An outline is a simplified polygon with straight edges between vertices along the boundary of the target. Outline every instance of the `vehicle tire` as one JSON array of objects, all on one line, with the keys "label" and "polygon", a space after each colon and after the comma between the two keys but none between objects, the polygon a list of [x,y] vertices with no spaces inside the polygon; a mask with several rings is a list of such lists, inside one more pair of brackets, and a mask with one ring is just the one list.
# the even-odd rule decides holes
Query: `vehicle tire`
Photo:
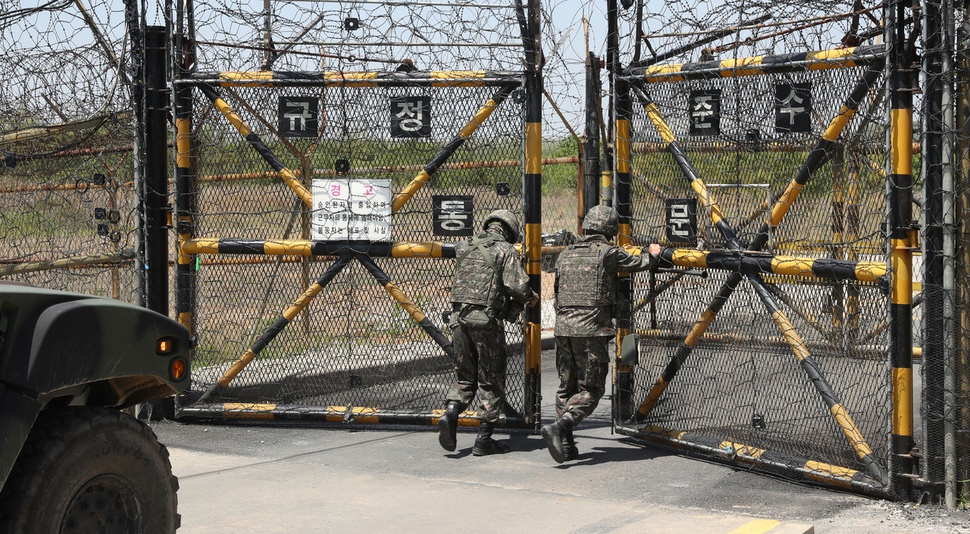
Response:
[{"label": "vehicle tire", "polygon": [[150,534],[175,532],[180,525],[180,517],[177,511],[177,478],[173,476],[168,452],[148,426],[129,415],[116,410],[96,407],[70,407],[44,411],[38,417],[12,471],[0,493],[0,533],[37,534],[84,532],[111,534]]}]

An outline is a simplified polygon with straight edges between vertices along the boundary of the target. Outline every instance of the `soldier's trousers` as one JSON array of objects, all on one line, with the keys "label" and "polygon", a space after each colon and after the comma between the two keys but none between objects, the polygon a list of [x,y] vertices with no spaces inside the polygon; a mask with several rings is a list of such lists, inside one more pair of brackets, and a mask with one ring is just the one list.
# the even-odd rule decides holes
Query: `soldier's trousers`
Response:
[{"label": "soldier's trousers", "polygon": [[609,370],[608,344],[611,337],[574,337],[556,336],[556,352],[557,369],[560,379],[560,383],[556,396],[556,407],[558,415],[569,412],[577,423],[592,413],[605,393],[606,381]]},{"label": "soldier's trousers", "polygon": [[505,395],[504,387],[507,364],[507,354],[504,330],[499,326],[495,328],[472,328],[453,321],[452,326],[452,344],[455,352],[457,380],[447,393],[446,402],[458,402],[461,412],[469,406],[477,392],[482,411],[482,419],[488,422],[496,422],[503,410]]}]

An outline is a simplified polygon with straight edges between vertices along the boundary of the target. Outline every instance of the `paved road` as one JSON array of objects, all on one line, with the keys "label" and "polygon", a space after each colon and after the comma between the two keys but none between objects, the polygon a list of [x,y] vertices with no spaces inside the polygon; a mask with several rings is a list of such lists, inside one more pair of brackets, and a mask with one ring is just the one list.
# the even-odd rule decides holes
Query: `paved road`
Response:
[{"label": "paved road", "polygon": [[[566,533],[802,534],[807,533],[970,533],[970,515],[928,506],[900,505],[857,495],[798,485],[643,445],[609,431],[608,406],[603,406],[575,431],[580,459],[559,466],[550,457],[540,436],[525,430],[495,436],[509,440],[513,450],[507,455],[472,457],[473,430],[459,431],[459,449],[452,454],[440,449],[434,429],[262,424],[232,425],[155,422],[152,427],[170,450],[173,468],[180,481],[179,506],[184,534],[357,532]],[[555,377],[543,373],[543,399],[553,399]],[[551,370],[553,353],[543,352],[543,369]],[[542,407],[545,414],[554,413],[551,405]]]}]

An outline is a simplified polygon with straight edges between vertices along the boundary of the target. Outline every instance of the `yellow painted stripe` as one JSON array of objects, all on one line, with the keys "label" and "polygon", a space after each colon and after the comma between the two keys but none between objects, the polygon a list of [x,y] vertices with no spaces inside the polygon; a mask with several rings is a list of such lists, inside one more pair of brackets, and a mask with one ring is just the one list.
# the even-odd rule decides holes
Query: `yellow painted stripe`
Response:
[{"label": "yellow painted stripe", "polygon": [[893,282],[891,285],[891,302],[894,304],[907,305],[911,305],[912,301],[912,254],[908,247],[911,240],[907,239],[891,239],[891,250],[890,259],[893,272]]},{"label": "yellow painted stripe", "polygon": [[764,71],[761,66],[764,56],[733,59],[722,60],[720,63],[721,73],[722,77],[746,76],[760,74]]},{"label": "yellow painted stripe", "polygon": [[354,72],[332,71],[327,71],[324,75],[325,80],[329,82],[341,82],[346,85],[360,87],[371,87],[377,85],[372,82],[378,78],[378,73],[374,72]]},{"label": "yellow painted stripe", "polygon": [[893,411],[892,415],[893,427],[892,432],[897,435],[904,436],[913,436],[913,398],[911,394],[913,382],[913,372],[912,368],[892,368],[893,392]]},{"label": "yellow painted stripe", "polygon": [[[663,119],[655,103],[650,103],[644,108],[649,118],[654,125],[663,140],[668,144],[676,140],[675,136]],[[629,139],[629,126],[627,126],[627,139]]]},{"label": "yellow painted stripe", "polygon": [[709,325],[712,323],[716,316],[715,312],[708,307],[702,314],[700,319],[692,329],[684,341],[685,345],[690,348],[694,348],[700,340]]},{"label": "yellow painted stripe", "polygon": [[714,202],[710,197],[705,184],[701,180],[695,179],[690,182],[691,187],[702,204],[708,208],[711,211],[712,221],[716,224],[724,218],[722,213]]},{"label": "yellow painted stripe", "polygon": [[542,171],[542,137],[541,122],[531,122],[526,124],[526,174],[540,175]]},{"label": "yellow painted stripe", "polygon": [[730,534],[762,534],[768,532],[782,523],[776,520],[762,519],[757,519],[746,524],[737,529],[733,530]]},{"label": "yellow painted stripe", "polygon": [[438,243],[408,243],[395,243],[392,247],[391,255],[395,258],[409,258],[422,257],[441,258],[443,254],[442,244]]},{"label": "yellow painted stripe", "polygon": [[219,240],[217,239],[207,239],[203,238],[199,239],[186,240],[179,245],[180,252],[187,255],[200,254],[219,254],[218,248]]},{"label": "yellow painted stripe", "polygon": [[[852,56],[856,50],[855,46],[850,48],[833,49],[809,52],[806,56],[806,60],[809,62],[826,62],[839,61]],[[850,66],[854,66],[854,62],[850,62],[848,63],[842,62],[843,65]]]},{"label": "yellow painted stripe", "polygon": [[845,478],[850,479],[859,473],[858,471],[844,467],[836,466],[826,463],[814,461],[809,461],[804,465],[805,469],[828,476],[839,478]]},{"label": "yellow painted stripe", "polygon": [[658,65],[652,66],[646,69],[644,75],[647,81],[654,82],[662,79],[668,81],[680,81],[684,79],[683,76],[676,76],[681,70],[684,64],[669,64],[667,65]]},{"label": "yellow painted stripe", "polygon": [[288,240],[282,240],[280,241],[268,241],[263,245],[264,254],[273,255],[296,255],[307,256],[312,255],[310,242],[306,241]]},{"label": "yellow painted stripe", "polygon": [[189,119],[181,118],[176,120],[176,133],[177,165],[179,168],[186,169],[190,168],[191,134],[191,122]]},{"label": "yellow painted stripe", "polygon": [[631,148],[631,133],[630,124],[628,120],[621,119],[616,121],[616,135],[615,139],[616,155],[616,171],[619,173],[628,174],[631,170],[631,159],[632,155]]},{"label": "yellow painted stripe", "polygon": [[784,274],[803,277],[813,277],[812,268],[813,260],[805,258],[795,258],[789,257],[777,256],[771,260],[771,269],[773,273],[780,274]]},{"label": "yellow painted stripe", "polygon": [[232,365],[217,382],[220,386],[224,387],[228,385],[238,374],[240,372],[254,359],[256,355],[252,348],[248,348],[244,355],[235,362]]},{"label": "yellow painted stripe", "polygon": [[495,101],[490,99],[486,105],[482,107],[468,123],[463,127],[459,133],[459,136],[464,139],[469,138],[484,122],[492,113],[496,109],[498,105]]},{"label": "yellow painted stripe", "polygon": [[178,321],[181,325],[185,327],[191,331],[192,329],[192,324],[193,312],[182,312],[178,314]]},{"label": "yellow painted stripe", "polygon": [[855,450],[858,457],[863,458],[872,454],[871,449],[845,408],[840,404],[836,404],[831,408],[831,412],[842,429],[843,432]]},{"label": "yellow painted stripe", "polygon": [[782,195],[772,208],[769,222],[772,228],[777,227],[804,188],[804,186],[792,180]]},{"label": "yellow painted stripe", "polygon": [[410,198],[426,183],[430,180],[430,176],[426,170],[422,170],[418,174],[399,194],[395,196],[392,202],[392,211],[396,212],[405,205]]},{"label": "yellow painted stripe", "polygon": [[234,418],[239,419],[247,419],[270,420],[275,418],[272,412],[276,410],[276,404],[237,403],[224,403],[222,406],[223,412],[223,416],[228,419]]},{"label": "yellow painted stripe", "polygon": [[232,82],[243,80],[252,80],[262,82],[269,82],[273,81],[273,71],[238,71],[236,72],[221,72],[219,76],[221,80]]},{"label": "yellow painted stripe", "polygon": [[[621,223],[618,227],[618,233],[616,239],[616,244],[619,246],[624,247],[628,246],[631,241],[631,237],[632,229],[630,223]],[[625,272],[620,274],[626,274]]]},{"label": "yellow painted stripe", "polygon": [[891,155],[891,173],[901,175],[912,175],[912,133],[913,117],[912,108],[891,109],[892,138]]},{"label": "yellow painted stripe", "polygon": [[797,332],[786,316],[780,310],[772,314],[772,318],[777,327],[792,350],[798,360],[801,361],[810,356],[810,354],[807,348]]},{"label": "yellow painted stripe", "polygon": [[[660,376],[651,389],[647,396],[638,408],[639,413],[644,414],[648,414],[653,408],[668,386],[670,384]],[[681,433],[679,437],[683,435],[683,433]]]},{"label": "yellow painted stripe", "polygon": [[706,260],[707,256],[706,252],[687,249],[678,249],[673,251],[672,258],[674,264],[679,266],[697,268],[707,268],[707,264]]},{"label": "yellow painted stripe", "polygon": [[601,186],[603,190],[607,190],[611,189],[613,185],[612,174],[610,171],[601,171]]},{"label": "yellow painted stripe", "polygon": [[299,180],[291,170],[284,168],[279,171],[279,175],[289,188],[290,187],[298,195],[306,206],[312,208],[312,193]]},{"label": "yellow painted stripe", "polygon": [[823,135],[823,139],[830,141],[836,141],[850,118],[854,115],[855,111],[854,109],[843,106],[840,110],[839,114],[833,119]]},{"label": "yellow painted stripe", "polygon": [[739,443],[730,443],[735,452],[739,455],[750,458],[760,459],[767,451],[763,449]]},{"label": "yellow painted stripe", "polygon": [[525,333],[526,349],[525,358],[526,356],[525,367],[527,372],[534,372],[538,375],[541,371],[541,324],[530,322],[526,324]]},{"label": "yellow painted stripe", "polygon": [[386,291],[393,297],[416,322],[420,322],[425,318],[425,314],[392,282],[390,282],[384,286]]},{"label": "yellow painted stripe", "polygon": [[298,299],[298,300],[283,313],[283,317],[289,321],[292,321],[298,313],[305,309],[315,296],[319,294],[324,287],[317,283],[313,283],[309,287]]},{"label": "yellow painted stripe", "polygon": [[247,137],[252,131],[248,126],[232,109],[226,101],[218,97],[213,104],[230,122],[239,132],[243,137]]},{"label": "yellow painted stripe", "polygon": [[525,227],[526,267],[527,274],[532,275],[541,275],[541,250],[542,246],[541,223],[528,223]]},{"label": "yellow painted stripe", "polygon": [[478,70],[476,71],[432,71],[429,75],[430,79],[441,80],[468,79],[484,79],[486,74],[485,71]]},{"label": "yellow painted stripe", "polygon": [[431,72],[429,76],[432,81],[432,87],[439,87],[460,86],[465,87],[479,87],[485,84],[482,82],[469,82],[468,79],[477,80],[483,80],[485,77],[485,71],[438,71]]}]

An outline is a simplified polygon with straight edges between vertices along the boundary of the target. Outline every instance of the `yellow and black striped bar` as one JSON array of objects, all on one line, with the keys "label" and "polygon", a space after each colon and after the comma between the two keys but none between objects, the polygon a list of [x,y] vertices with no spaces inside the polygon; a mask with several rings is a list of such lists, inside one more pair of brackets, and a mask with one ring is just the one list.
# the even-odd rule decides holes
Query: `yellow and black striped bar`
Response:
[{"label": "yellow and black striped bar", "polygon": [[913,422],[912,315],[912,251],[916,244],[912,207],[913,167],[912,141],[913,115],[912,87],[915,82],[912,75],[906,30],[907,7],[901,4],[890,4],[885,8],[887,40],[891,39],[890,48],[890,108],[889,211],[890,263],[892,268],[890,297],[890,356],[892,367],[891,469],[898,498],[909,499],[913,482],[906,476],[912,474]]},{"label": "yellow and black striped bar", "polygon": [[397,212],[406,204],[415,193],[419,190],[445,165],[447,161],[482,124],[489,118],[494,110],[503,103],[511,92],[519,86],[516,85],[503,85],[460,131],[457,135],[448,142],[442,149],[401,192],[395,195],[392,201],[392,212]]},{"label": "yellow and black striped bar", "polygon": [[[763,274],[768,273],[801,277],[868,282],[879,282],[888,274],[885,262],[855,261],[774,255],[762,253],[728,252],[721,251],[665,248],[662,253],[662,258],[679,267],[723,270],[748,274]],[[642,253],[642,247],[627,246],[627,250],[635,254]]]},{"label": "yellow and black striped bar", "polygon": [[777,303],[758,275],[748,275],[752,282],[756,280],[761,283],[752,283],[753,287],[765,306],[777,328],[784,337],[792,349],[802,368],[832,414],[856,455],[863,463],[871,476],[881,482],[886,480],[886,473],[845,407],[816,364],[803,340]]},{"label": "yellow and black striped bar", "polygon": [[[526,118],[525,169],[523,180],[524,208],[524,255],[526,271],[529,277],[530,286],[535,293],[541,295],[541,251],[542,247],[541,210],[542,164],[542,119],[543,85],[540,40],[539,0],[528,0],[524,14],[519,1],[517,4],[526,56],[525,90],[526,94]],[[537,426],[541,424],[541,306],[526,307],[524,340],[525,346],[525,420]]]},{"label": "yellow and black striped bar", "polygon": [[392,297],[412,318],[450,357],[454,358],[454,350],[451,342],[426,316],[400,289],[380,267],[376,264],[372,258],[362,252],[356,252],[355,257],[382,286]]},{"label": "yellow and black striped bar", "polygon": [[[378,407],[356,406],[327,406],[321,407],[301,405],[270,403],[233,403],[229,402],[205,404],[197,402],[190,405],[181,407],[179,414],[180,420],[204,420],[219,419],[223,420],[298,421],[315,420],[328,423],[351,424],[386,424],[434,426],[444,410],[433,410],[429,413],[403,410],[385,411]],[[469,427],[477,427],[480,423],[480,416],[475,410],[468,410],[459,415],[458,426]],[[512,427],[524,427],[524,420],[512,417],[506,420],[506,425]]]},{"label": "yellow and black striped bar", "polygon": [[323,288],[331,282],[336,276],[353,258],[353,254],[347,253],[336,260],[319,279],[314,282],[297,300],[274,321],[241,357],[237,359],[217,381],[198,401],[201,402],[208,398],[221,387],[225,387],[250,363],[257,357],[260,353],[300,312],[304,310]]},{"label": "yellow and black striped bar", "polygon": [[[654,124],[664,141],[668,142],[670,151],[701,203],[710,211],[715,227],[727,242],[731,251],[738,252],[741,247],[732,228],[723,217],[716,204],[709,194],[706,187],[654,103],[642,91],[638,95],[643,102],[649,118]],[[838,401],[831,387],[820,373],[812,373],[813,365],[802,365],[813,385],[829,406],[833,416],[858,456],[865,464],[871,475],[880,480],[885,479],[885,473],[876,460],[871,450],[852,419]],[[800,362],[809,361],[809,351],[757,273],[743,273],[756,292],[768,312]],[[644,415],[652,405],[647,401],[641,403],[638,415]],[[734,293],[727,283],[721,289],[718,295]],[[733,282],[736,275],[732,275],[728,281]],[[710,306],[705,315],[711,311]],[[703,317],[699,324],[704,322]]]},{"label": "yellow and black striped bar", "polygon": [[185,240],[180,244],[179,253],[188,255],[199,254],[228,254],[282,255],[305,256],[337,256],[348,250],[367,254],[373,257],[416,258],[455,258],[455,244],[451,243],[421,242],[386,242],[285,240],[255,240],[199,238]]},{"label": "yellow and black striped bar", "polygon": [[[630,84],[623,80],[616,80],[614,87],[615,99],[614,171],[615,185],[612,197],[619,224],[616,242],[618,246],[628,246],[631,241],[632,192],[631,183],[632,174],[631,125],[632,105],[630,95]],[[620,419],[625,419],[629,416],[633,406],[633,367],[622,363],[620,357],[624,337],[633,332],[632,319],[633,277],[622,272],[619,276],[617,300],[620,310],[616,322],[616,352],[613,361],[615,375],[614,384],[614,413]]]},{"label": "yellow and black striped bar", "polygon": [[191,118],[193,109],[191,87],[177,84],[175,103],[175,135],[176,156],[175,179],[175,226],[178,244],[175,279],[175,310],[178,321],[194,335],[194,296],[196,292],[196,266],[197,256],[183,253],[182,245],[196,236],[194,214],[196,210],[196,178]]},{"label": "yellow and black striped bar", "polygon": [[760,56],[693,63],[654,65],[629,69],[623,75],[642,80],[648,83],[671,82],[717,78],[729,78],[770,74],[821,70],[863,66],[884,59],[886,49],[881,45],[866,46],[788,54]]},{"label": "yellow and black striped bar", "polygon": [[[848,97],[839,113],[830,123],[822,139],[817,142],[806,163],[802,165],[786,191],[776,202],[768,222],[763,225],[750,248],[755,251],[760,250],[766,244],[770,227],[777,226],[812,175],[828,158],[827,146],[838,137],[878,76],[881,60],[869,67]],[[691,342],[681,347],[638,410],[638,418],[645,416],[674,375],[689,355],[693,348],[713,320],[726,299],[740,283],[743,274],[739,272],[730,276],[721,287],[712,305],[704,312],[688,337]],[[666,143],[676,142],[676,138],[664,121],[652,100],[639,87],[635,87],[635,92]],[[706,256],[699,264],[697,258],[677,263],[680,267],[695,267],[707,264]],[[675,157],[680,165],[687,164],[686,172],[692,172],[692,168],[679,150],[680,158]],[[826,269],[819,269],[819,274],[835,271],[845,271],[844,267],[836,270],[825,264]],[[665,251],[668,261],[672,261],[675,251]],[[879,271],[866,269],[866,272],[875,274]],[[886,273],[883,265],[879,278]],[[798,269],[799,273],[805,273],[806,269]],[[810,265],[807,272],[813,271]]]},{"label": "yellow and black striped bar", "polygon": [[632,428],[618,427],[617,431],[622,434],[652,442],[681,449],[698,451],[734,463],[742,463],[770,468],[772,472],[784,471],[787,478],[834,485],[844,489],[883,498],[887,497],[885,486],[862,471],[752,446],[731,440],[724,440],[697,432],[688,432],[666,427],[652,425],[641,428]]},{"label": "yellow and black striped bar", "polygon": [[237,130],[257,152],[277,173],[287,186],[293,190],[307,207],[312,207],[312,193],[302,184],[293,171],[287,168],[265,144],[260,137],[253,132],[250,128],[217,93],[211,86],[203,84],[198,87],[212,103],[218,111],[224,115]]},{"label": "yellow and black striped bar", "polygon": [[193,73],[185,79],[194,83],[215,85],[223,87],[263,87],[322,86],[345,87],[392,87],[415,86],[440,87],[480,87],[492,85],[519,84],[522,79],[522,72],[473,70],[474,71],[416,71],[407,73],[394,71],[328,71],[306,72],[282,71],[236,71]]}]

